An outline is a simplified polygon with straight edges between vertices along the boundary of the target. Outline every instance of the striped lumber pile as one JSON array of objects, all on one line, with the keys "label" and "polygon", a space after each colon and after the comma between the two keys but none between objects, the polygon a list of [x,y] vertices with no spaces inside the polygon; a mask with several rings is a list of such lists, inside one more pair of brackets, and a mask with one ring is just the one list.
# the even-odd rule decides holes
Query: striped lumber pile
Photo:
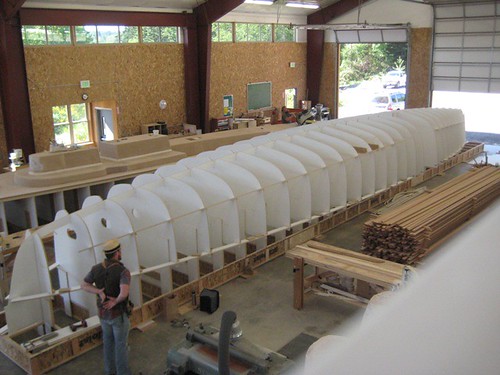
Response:
[{"label": "striped lumber pile", "polygon": [[305,259],[306,263],[322,269],[329,270],[344,276],[350,277],[379,285],[388,290],[393,289],[398,286],[404,281],[405,269],[406,266],[374,257],[372,257],[353,251],[311,240],[304,244],[296,246],[295,248],[287,252],[287,256],[293,258],[297,257]]},{"label": "striped lumber pile", "polygon": [[362,253],[403,264],[414,265],[433,249],[447,236],[497,198],[500,194],[500,169],[492,166],[488,166],[481,168],[475,169],[453,179],[434,190],[419,196],[395,209],[365,223],[364,227]]}]

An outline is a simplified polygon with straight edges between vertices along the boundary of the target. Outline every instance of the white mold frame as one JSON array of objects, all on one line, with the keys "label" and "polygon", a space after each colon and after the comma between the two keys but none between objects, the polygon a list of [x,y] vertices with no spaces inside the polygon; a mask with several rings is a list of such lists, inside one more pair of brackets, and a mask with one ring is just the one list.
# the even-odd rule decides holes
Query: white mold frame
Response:
[{"label": "white mold frame", "polygon": [[341,156],[344,162],[346,173],[346,199],[348,203],[360,201],[362,196],[362,173],[360,156],[351,144],[340,139],[330,136],[325,133],[321,133],[318,128],[304,133],[305,136],[316,141],[323,143],[335,149]]},{"label": "white mold frame", "polygon": [[200,168],[196,168],[188,169],[178,164],[174,166],[168,166],[160,168],[154,173],[164,177],[169,177],[180,180],[193,188],[201,198],[206,209],[209,227],[209,235],[211,252],[212,256],[207,260],[217,269],[222,268],[224,263],[223,250],[230,250],[239,246],[241,241],[240,240],[238,210],[236,199],[230,187],[220,178]]},{"label": "white mold frame", "polygon": [[[403,149],[406,154],[406,162],[407,160],[406,171],[407,177],[412,177],[417,174],[416,153],[416,147],[415,142],[409,130],[399,122],[402,121],[393,117],[376,115],[378,116],[369,116],[368,119],[373,120],[380,126],[384,127],[384,129],[394,129],[403,137],[404,141]],[[398,153],[399,156],[399,150]]]},{"label": "white mold frame", "polygon": [[[91,235],[94,246],[94,255],[97,263],[102,262],[105,258],[102,249],[102,245],[108,240],[115,238],[121,243],[122,262],[131,274],[130,294],[129,295],[131,301],[137,306],[141,306],[143,302],[141,288],[139,259],[135,232],[131,222],[124,208],[111,199],[101,200],[100,197],[90,196],[84,201],[82,209],[77,213],[85,223]],[[85,307],[89,309],[90,305]]]},{"label": "white mold frame", "polygon": [[360,119],[353,123],[348,124],[357,128],[365,131],[377,137],[383,145],[386,154],[387,168],[387,186],[391,186],[397,183],[398,179],[398,173],[400,161],[398,157],[396,146],[394,140],[390,134],[384,130],[378,128],[372,124],[366,123]]},{"label": "white mold frame", "polygon": [[137,251],[138,268],[130,272],[140,272],[142,280],[160,288],[163,294],[172,290],[172,283],[170,267],[177,262],[177,255],[174,234],[170,214],[166,206],[160,198],[152,192],[141,189],[135,189],[131,184],[120,184],[112,187],[108,193],[108,199],[117,203],[125,212],[132,226],[135,236],[135,244]]},{"label": "white mold frame", "polygon": [[52,290],[48,266],[44,246],[41,239],[37,233],[28,235],[17,252],[12,275],[9,302],[5,309],[9,333],[11,335],[27,327],[36,325],[40,329],[44,326],[44,331],[38,333],[46,333],[50,332],[55,323],[52,308]]},{"label": "white mold frame", "polygon": [[[59,284],[61,288],[78,288],[86,275],[97,262],[95,255],[92,238],[88,228],[82,219],[79,214],[69,215],[65,210],[57,212],[56,219],[65,218],[66,223],[54,231],[54,241],[55,259],[57,267],[59,279]],[[97,311],[95,295],[79,290],[62,295],[65,311],[68,316],[72,316],[72,302],[86,309],[90,315],[96,315]]]},{"label": "white mold frame", "polygon": [[244,152],[248,153],[271,163],[277,167],[285,177],[287,181],[287,186],[289,191],[290,207],[290,226],[294,227],[310,221],[312,216],[312,209],[311,186],[306,168],[299,160],[285,153],[266,146],[249,147]]},{"label": "white mold frame", "polygon": [[291,137],[291,142],[308,150],[315,153],[321,157],[326,166],[330,183],[330,211],[335,211],[345,207],[347,203],[347,176],[345,164],[343,159],[336,149],[326,144],[307,137],[306,136],[297,134]]},{"label": "white mold frame", "polygon": [[[124,264],[132,273],[131,299],[138,306],[142,305],[142,283],[154,279],[152,272],[166,272],[157,284],[163,293],[173,290],[170,269],[183,270],[192,282],[200,277],[200,261],[209,260],[216,269],[224,267],[223,250],[241,249],[252,236],[264,233],[281,235],[288,229],[303,228],[303,223],[310,222],[315,214],[331,207],[336,186],[330,186],[343,179],[330,179],[339,165],[351,163],[345,179],[347,200],[374,194],[376,172],[374,155],[394,143],[398,161],[403,164],[404,157],[399,142],[405,142],[407,175],[422,173],[430,160],[459,150],[464,139],[464,121],[462,111],[449,109],[421,109],[378,114],[349,119],[346,125],[334,120],[293,129],[220,148],[176,164],[160,168],[153,174],[139,176],[130,184],[102,185],[109,192],[106,200],[91,195],[92,189],[82,189],[79,193],[80,200],[84,198],[81,209],[70,214],[63,210],[59,211],[54,221],[32,232],[28,232],[17,253],[11,283],[9,303],[6,307],[9,335],[31,327],[48,332],[54,325],[51,298],[62,295],[68,315],[74,304],[80,305],[92,315],[96,310],[94,296],[79,290],[80,282],[93,265],[103,261],[102,245],[107,239],[116,238],[121,242]],[[56,262],[48,265],[44,241],[49,234],[54,234]],[[242,218],[241,213],[248,209],[251,201],[256,201],[255,226]],[[57,270],[61,289],[55,291],[51,284],[50,272]],[[55,193],[55,207],[64,208],[64,193]],[[36,214],[36,201],[28,202],[30,214]],[[320,187],[328,192],[315,202],[315,196]],[[404,178],[404,169],[398,167],[398,178]],[[5,220],[5,207],[1,206],[1,219]],[[370,150],[370,142],[380,147],[374,151]],[[425,154],[434,147],[435,156]],[[355,186],[360,190],[350,192]]]},{"label": "white mold frame", "polygon": [[222,159],[230,163],[233,163],[249,171],[256,177],[260,184],[264,195],[266,221],[266,234],[275,235],[279,232],[283,232],[290,227],[290,201],[289,192],[286,179],[281,170],[272,163],[247,153],[238,151],[239,146],[219,148],[215,151],[202,153],[212,160]]},{"label": "white mold frame", "polygon": [[375,192],[381,191],[387,188],[388,174],[388,169],[387,154],[383,142],[379,140],[376,136],[364,130],[359,129],[352,126],[348,123],[335,123],[335,128],[359,137],[365,140],[366,144],[378,146],[373,152],[375,164]]},{"label": "white mold frame", "polygon": [[[365,152],[359,153],[362,173],[361,183],[362,197],[372,196],[375,192],[375,172],[376,174],[374,152],[365,140],[357,136],[334,127],[326,123],[319,127],[319,131],[330,136],[344,141],[355,147],[365,150]],[[329,121],[330,124],[333,122]]]}]

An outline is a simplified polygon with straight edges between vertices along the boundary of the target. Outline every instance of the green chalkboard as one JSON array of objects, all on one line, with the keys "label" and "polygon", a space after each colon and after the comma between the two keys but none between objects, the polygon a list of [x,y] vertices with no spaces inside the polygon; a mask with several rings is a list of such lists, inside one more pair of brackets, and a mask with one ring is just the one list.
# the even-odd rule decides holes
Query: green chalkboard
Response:
[{"label": "green chalkboard", "polygon": [[249,83],[247,86],[247,98],[248,110],[256,110],[264,108],[272,107],[272,97],[271,99],[272,86],[271,82],[261,82],[257,83]]}]

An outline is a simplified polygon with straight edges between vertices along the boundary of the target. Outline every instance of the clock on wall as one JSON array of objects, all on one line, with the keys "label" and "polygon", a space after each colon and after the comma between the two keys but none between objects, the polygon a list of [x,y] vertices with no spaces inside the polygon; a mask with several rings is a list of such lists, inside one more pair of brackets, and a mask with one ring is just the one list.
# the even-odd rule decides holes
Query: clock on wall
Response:
[{"label": "clock on wall", "polygon": [[89,95],[85,93],[83,95],[82,93],[82,98],[83,100],[87,100],[89,97]]}]

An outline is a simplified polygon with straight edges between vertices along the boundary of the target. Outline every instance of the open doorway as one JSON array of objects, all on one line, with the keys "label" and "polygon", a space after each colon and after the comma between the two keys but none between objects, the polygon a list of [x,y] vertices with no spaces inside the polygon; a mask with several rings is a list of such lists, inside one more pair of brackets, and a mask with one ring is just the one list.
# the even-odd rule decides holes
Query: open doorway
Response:
[{"label": "open doorway", "polygon": [[92,113],[94,126],[95,138],[97,145],[101,141],[109,141],[118,138],[117,111],[116,100],[107,100],[105,101],[91,102]]},{"label": "open doorway", "polygon": [[340,48],[339,86],[338,98],[338,117],[340,118],[393,110],[404,109],[406,100],[407,64],[408,43],[343,43]]}]

